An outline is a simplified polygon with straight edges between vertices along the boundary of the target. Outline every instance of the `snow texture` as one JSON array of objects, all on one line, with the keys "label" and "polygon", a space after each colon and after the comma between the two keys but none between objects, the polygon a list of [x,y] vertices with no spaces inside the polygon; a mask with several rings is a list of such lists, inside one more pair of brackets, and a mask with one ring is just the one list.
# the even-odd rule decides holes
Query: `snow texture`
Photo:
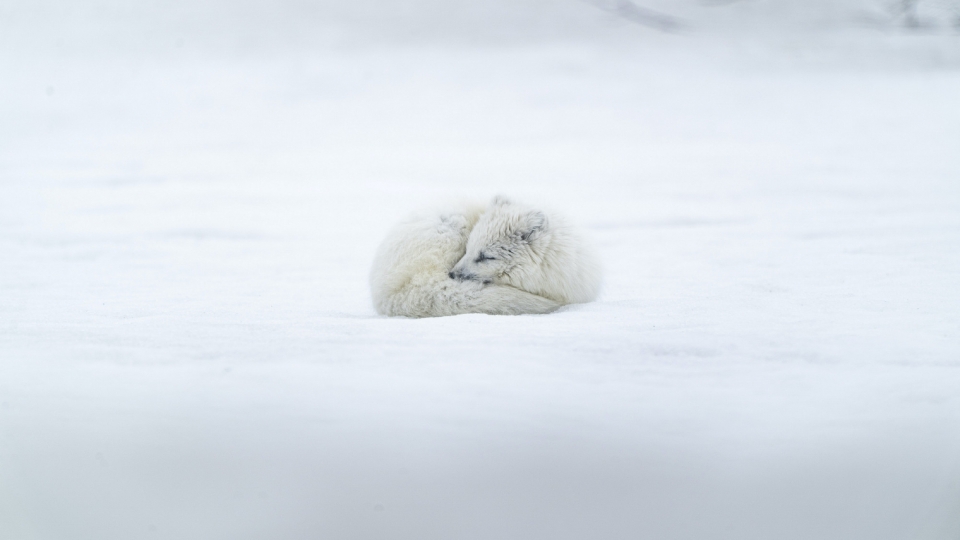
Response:
[{"label": "snow texture", "polygon": [[[664,32],[627,22],[584,2],[560,3],[554,19],[546,2],[492,3],[482,17],[423,1],[385,34],[387,15],[364,19],[349,8],[330,16],[340,30],[309,33],[310,17],[272,12],[266,4],[172,3],[153,11],[104,2],[80,13],[76,3],[5,3],[0,46],[0,539],[454,539],[960,539],[960,36],[945,30],[907,31],[856,28]],[[416,208],[452,198],[485,198],[500,192],[562,210],[593,236],[606,270],[600,300],[539,317],[470,315],[421,320],[375,316],[366,279],[377,244],[392,224]],[[454,20],[443,31],[419,33],[417,9]]]}]

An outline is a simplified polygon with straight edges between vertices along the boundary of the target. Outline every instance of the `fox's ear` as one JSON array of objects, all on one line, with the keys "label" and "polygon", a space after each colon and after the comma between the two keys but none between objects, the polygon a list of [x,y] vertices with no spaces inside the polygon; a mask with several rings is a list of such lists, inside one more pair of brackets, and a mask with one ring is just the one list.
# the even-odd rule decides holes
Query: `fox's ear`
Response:
[{"label": "fox's ear", "polygon": [[496,195],[491,202],[492,206],[501,206],[506,205],[511,203],[505,196],[501,195]]},{"label": "fox's ear", "polygon": [[520,237],[522,241],[529,241],[536,238],[542,231],[546,224],[546,217],[544,213],[540,211],[532,211],[524,216],[524,228],[521,232]]}]

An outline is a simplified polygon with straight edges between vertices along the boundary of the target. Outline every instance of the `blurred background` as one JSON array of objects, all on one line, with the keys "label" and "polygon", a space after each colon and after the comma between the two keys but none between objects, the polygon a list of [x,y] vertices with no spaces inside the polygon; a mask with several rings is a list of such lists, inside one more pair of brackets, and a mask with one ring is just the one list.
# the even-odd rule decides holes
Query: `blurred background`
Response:
[{"label": "blurred background", "polygon": [[[1,0],[0,5],[0,539],[637,539],[960,539],[960,0],[800,0],[233,1],[78,2]],[[546,316],[392,319],[375,316],[366,285],[374,250],[390,226],[410,211],[442,200],[491,197],[497,193],[556,209],[577,221],[603,254],[605,281],[601,300]]]}]

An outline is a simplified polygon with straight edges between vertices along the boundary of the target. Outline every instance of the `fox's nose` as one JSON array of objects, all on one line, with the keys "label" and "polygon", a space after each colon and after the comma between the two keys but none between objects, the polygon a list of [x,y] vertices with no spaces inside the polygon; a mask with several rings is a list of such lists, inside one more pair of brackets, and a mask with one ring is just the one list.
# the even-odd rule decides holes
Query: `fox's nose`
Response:
[{"label": "fox's nose", "polygon": [[455,273],[452,271],[448,274],[451,279],[456,279]]}]

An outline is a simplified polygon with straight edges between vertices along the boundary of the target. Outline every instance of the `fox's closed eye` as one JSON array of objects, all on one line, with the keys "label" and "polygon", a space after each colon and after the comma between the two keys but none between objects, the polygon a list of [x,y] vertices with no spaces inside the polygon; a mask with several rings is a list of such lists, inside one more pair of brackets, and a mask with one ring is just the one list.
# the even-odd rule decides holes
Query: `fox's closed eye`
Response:
[{"label": "fox's closed eye", "polygon": [[496,258],[481,252],[477,258],[475,260],[476,264],[482,262],[486,260],[495,260]]}]

